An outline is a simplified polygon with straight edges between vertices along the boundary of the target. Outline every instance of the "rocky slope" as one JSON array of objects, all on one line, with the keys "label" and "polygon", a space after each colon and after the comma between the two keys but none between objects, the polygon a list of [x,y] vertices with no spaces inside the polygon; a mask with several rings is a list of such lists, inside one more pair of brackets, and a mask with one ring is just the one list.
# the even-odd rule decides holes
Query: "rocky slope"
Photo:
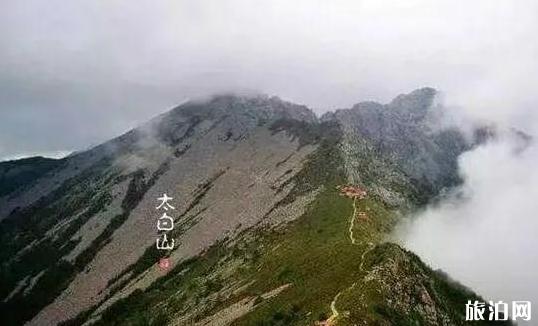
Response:
[{"label": "rocky slope", "polygon": [[[433,105],[435,90],[426,88],[398,97],[389,104],[364,103],[317,118],[308,108],[270,97],[217,96],[207,101],[189,102],[120,137],[85,152],[78,153],[56,162],[34,162],[44,168],[25,170],[29,161],[11,162],[10,168],[21,171],[0,179],[0,244],[1,310],[5,325],[101,324],[106,325],[224,325],[355,324],[362,322],[377,324],[462,324],[465,301],[475,295],[430,269],[415,256],[393,244],[384,244],[386,236],[404,212],[425,203],[444,188],[457,184],[456,157],[470,146],[456,130],[437,129]],[[173,197],[175,226],[172,234],[177,244],[168,254],[173,268],[164,272],[155,264],[163,254],[155,248],[158,197],[165,193]],[[366,199],[352,199],[341,195],[338,187],[349,182],[367,190]]]}]

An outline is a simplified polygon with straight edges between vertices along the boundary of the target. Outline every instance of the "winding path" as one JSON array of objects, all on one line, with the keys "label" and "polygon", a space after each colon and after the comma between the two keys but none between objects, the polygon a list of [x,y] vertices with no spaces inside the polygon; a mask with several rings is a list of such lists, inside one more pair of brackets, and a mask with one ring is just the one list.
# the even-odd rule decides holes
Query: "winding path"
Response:
[{"label": "winding path", "polygon": [[[338,292],[331,302],[330,307],[331,311],[331,315],[327,320],[326,326],[331,326],[335,324],[335,320],[339,317],[340,314],[337,309],[336,305],[337,301],[342,294],[347,291],[352,290],[356,286],[357,282],[354,282],[351,286]],[[356,203],[356,197],[353,200],[353,211],[350,220],[350,225],[348,229],[349,236],[350,242],[354,245],[359,245],[356,240],[353,232],[357,210]],[[370,242],[367,243],[368,248],[362,253],[361,258],[361,262],[359,268],[360,271],[364,272],[364,264],[365,256],[374,248],[374,244]]]},{"label": "winding path", "polygon": [[356,202],[356,198],[354,198],[353,201],[353,211],[351,216],[349,230],[348,228],[349,233],[349,237],[352,244],[356,244],[356,240],[354,237],[353,231],[356,215],[356,209],[357,211]]}]

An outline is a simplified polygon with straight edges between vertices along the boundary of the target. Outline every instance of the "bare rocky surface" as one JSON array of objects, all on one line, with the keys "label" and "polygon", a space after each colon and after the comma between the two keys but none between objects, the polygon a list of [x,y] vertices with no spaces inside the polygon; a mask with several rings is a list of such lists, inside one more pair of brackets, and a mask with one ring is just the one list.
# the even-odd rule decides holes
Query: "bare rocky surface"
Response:
[{"label": "bare rocky surface", "polygon": [[[137,262],[147,248],[155,244],[157,212],[155,208],[158,198],[165,192],[174,198],[176,227],[182,226],[181,235],[176,238],[176,247],[171,256],[173,264],[198,254],[219,240],[230,238],[245,229],[258,225],[266,215],[270,214],[272,223],[293,219],[289,214],[272,212],[272,208],[289,193],[294,184],[288,182],[301,168],[308,155],[315,150],[316,144],[302,146],[290,133],[270,131],[264,123],[282,119],[296,119],[313,122],[317,119],[308,109],[283,102],[275,98],[260,97],[247,99],[224,96],[216,98],[209,103],[210,109],[203,110],[205,104],[189,104],[147,124],[106,146],[106,154],[94,149],[93,159],[76,168],[81,169],[115,151],[120,155],[113,156],[112,167],[124,175],[143,169],[145,176],[151,176],[165,163],[166,169],[145,193],[124,223],[114,231],[110,239],[87,264],[83,273],[78,273],[62,293],[30,321],[29,325],[55,324],[69,319],[103,300],[108,291],[109,282],[128,266]],[[90,217],[70,238],[80,241],[64,258],[72,261],[98,237],[114,217],[122,211],[121,203],[128,190],[129,178],[109,188],[112,199],[103,210]],[[67,162],[67,167],[44,177],[27,191],[7,201],[19,205],[30,205],[38,197],[54,190],[51,184],[60,183],[72,175],[79,160],[76,156]],[[105,306],[126,295],[136,288],[145,288],[163,274],[154,266],[106,301]],[[311,196],[287,205],[298,212],[312,200]],[[52,237],[70,223],[63,219],[47,236]],[[195,197],[200,186],[210,180],[209,188],[200,199]]]},{"label": "bare rocky surface", "polygon": [[[59,162],[37,162],[48,166],[32,180],[25,178],[22,186],[0,197],[1,243],[5,248],[1,272],[7,283],[0,289],[6,310],[18,307],[25,312],[7,320],[7,324],[52,325],[81,319],[88,324],[99,321],[102,315],[119,301],[151,287],[167,276],[166,272],[158,268],[150,249],[155,246],[158,197],[166,193],[173,198],[174,237],[176,245],[169,257],[174,267],[204,255],[217,244],[225,243],[229,248],[263,230],[286,232],[287,226],[306,214],[330,186],[323,183],[334,171],[323,170],[328,166],[341,168],[349,183],[365,187],[374,199],[392,209],[403,210],[422,204],[433,197],[443,188],[457,183],[456,157],[469,146],[455,130],[437,129],[431,112],[435,90],[427,88],[397,98],[388,104],[360,103],[352,108],[329,113],[318,119],[307,107],[283,101],[275,97],[220,95],[205,101],[188,102],[115,139],[84,152],[75,153]],[[253,311],[255,297],[247,297],[212,311],[218,304],[212,299],[233,298],[247,290],[252,283],[235,280],[216,293],[188,305],[201,308],[174,316],[174,324],[184,324],[208,310],[212,313],[196,321],[198,325],[227,325]],[[431,293],[422,288],[423,314],[437,321],[445,318],[431,300]],[[232,277],[244,266],[232,259],[232,263],[222,264],[218,277]],[[277,288],[260,296],[268,301],[288,288]],[[10,178],[27,173],[26,167],[11,171]],[[333,147],[337,149],[338,156],[326,154]],[[217,277],[215,273],[205,277],[205,281]],[[284,250],[278,244],[270,250]],[[383,273],[393,267],[384,264]],[[347,238],[347,225],[343,235]]]}]

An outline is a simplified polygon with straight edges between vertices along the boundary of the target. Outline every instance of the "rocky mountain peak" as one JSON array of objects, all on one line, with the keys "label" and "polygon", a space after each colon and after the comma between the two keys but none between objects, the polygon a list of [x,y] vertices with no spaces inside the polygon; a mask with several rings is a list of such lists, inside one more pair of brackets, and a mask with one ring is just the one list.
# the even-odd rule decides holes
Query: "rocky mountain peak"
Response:
[{"label": "rocky mountain peak", "polygon": [[[423,120],[431,110],[434,99],[437,93],[435,89],[429,87],[425,87],[413,91],[407,94],[401,94],[396,97],[389,103],[384,105],[373,101],[364,101],[356,104],[349,110],[369,119],[390,119],[397,120],[401,122],[417,123]],[[345,110],[337,110],[340,111],[347,111]]]},{"label": "rocky mountain peak", "polygon": [[251,95],[219,94],[205,100],[192,100],[177,107],[171,111],[169,115],[179,115],[185,117],[199,116],[204,118],[211,117],[216,117],[224,115],[241,115],[264,120],[291,119],[308,122],[313,122],[317,121],[317,117],[310,109],[303,105],[300,105],[285,101],[275,96],[270,96],[263,94]]},{"label": "rocky mountain peak", "polygon": [[408,94],[403,94],[398,96],[389,103],[386,107],[388,110],[393,111],[401,118],[413,121],[422,120],[427,114],[432,106],[435,96],[437,93],[435,89],[429,87],[425,87],[416,90]]},{"label": "rocky mountain peak", "polygon": [[[425,193],[436,193],[440,188],[457,183],[456,160],[458,155],[469,147],[459,130],[443,128],[436,125],[432,108],[436,93],[434,88],[420,88],[408,94],[403,94],[398,96],[388,104],[382,104],[374,102],[362,102],[355,105],[350,109],[337,110],[332,117],[338,121],[345,131],[348,148],[357,149],[360,143],[366,142],[389,162],[393,162],[418,188],[426,189]],[[347,157],[356,157],[347,163],[353,166],[364,158],[363,150]],[[362,176],[357,176],[356,179],[364,179],[364,172]],[[359,171],[359,168],[351,170]]]}]

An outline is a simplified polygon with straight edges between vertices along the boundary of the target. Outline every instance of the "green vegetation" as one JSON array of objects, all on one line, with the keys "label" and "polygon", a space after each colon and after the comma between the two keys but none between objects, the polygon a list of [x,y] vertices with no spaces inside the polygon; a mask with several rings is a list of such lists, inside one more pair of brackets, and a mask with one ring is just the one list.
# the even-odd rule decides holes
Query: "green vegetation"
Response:
[{"label": "green vegetation", "polygon": [[[462,324],[462,311],[467,300],[478,298],[475,294],[427,267],[414,255],[393,244],[384,244],[384,237],[396,224],[396,213],[377,195],[354,201],[341,195],[337,187],[348,182],[340,150],[342,136],[340,128],[334,123],[308,123],[284,119],[273,122],[269,128],[273,133],[284,131],[298,139],[299,148],[308,145],[317,146],[300,172],[282,187],[293,184],[292,191],[276,206],[291,203],[302,195],[317,191],[317,196],[301,217],[280,228],[246,230],[232,241],[223,240],[196,257],[181,262],[172,270],[143,291],[139,289],[110,306],[99,315],[96,325],[166,325],[181,315],[187,324],[192,324],[240,302],[250,301],[254,307],[234,321],[234,325],[307,325],[330,319],[341,325],[351,325],[358,320],[376,324],[413,325]],[[0,244],[7,248],[0,258],[12,257],[22,249],[22,245],[37,239],[42,242],[0,268],[0,277],[7,282],[0,284],[0,292],[5,298],[24,277],[32,277],[44,271],[28,297],[19,294],[0,306],[5,325],[20,324],[29,319],[64,290],[77,273],[81,272],[109,240],[168,166],[167,161],[150,177],[145,169],[121,176],[106,169],[110,162],[103,163],[85,171],[30,208],[14,212],[13,216],[0,224]],[[365,188],[382,185],[398,192],[407,200],[421,200],[427,186],[415,188],[403,173],[371,152],[372,148],[365,146],[366,152],[356,152]],[[77,245],[77,241],[66,241],[92,216],[106,207],[111,201],[110,186],[129,179],[128,189],[121,205],[123,212],[115,216],[100,235],[71,263],[60,259]],[[152,246],[147,249],[139,260],[109,282],[110,292],[101,302],[62,325],[79,325],[93,316],[98,307],[135,277],[154,265],[162,253]],[[225,173],[224,169],[199,185],[184,213],[192,221],[203,208],[199,204],[218,178]],[[171,143],[180,142],[196,129],[198,116],[187,107],[180,113],[193,120],[184,134],[178,135],[174,126],[162,127],[171,133],[159,135]],[[51,227],[70,218],[74,219],[62,227],[60,241],[44,236]],[[359,218],[357,212],[366,213]],[[391,170],[393,175],[384,175]]]},{"label": "green vegetation", "polygon": [[[427,266],[414,254],[390,243],[383,243],[374,247],[365,257],[363,278],[341,296],[338,301],[340,309],[345,312],[340,320],[340,325],[354,325],[354,321],[361,320],[369,324],[410,325],[465,325],[465,305],[468,300],[485,301],[473,292],[459,284],[447,278],[444,274],[432,270]],[[474,323],[478,325],[500,324],[511,325],[510,321],[494,323],[487,321]]]},{"label": "green vegetation", "polygon": [[[301,176],[297,177],[291,197],[313,189],[322,189],[306,213],[284,229],[245,231],[234,244],[218,243],[201,255],[180,264],[144,291],[139,290],[109,307],[101,316],[98,325],[151,325],[167,318],[186,316],[188,322],[198,321],[246,298],[252,298],[255,308],[235,321],[233,325],[311,325],[316,321],[326,320],[332,314],[330,304],[338,293],[342,294],[335,304],[340,314],[335,321],[344,325],[353,320],[363,320],[368,317],[373,323],[387,322],[400,325],[428,324],[429,316],[426,310],[417,309],[407,312],[399,307],[386,304],[392,298],[407,299],[417,303],[417,308],[429,304],[427,295],[404,288],[401,292],[392,292],[385,286],[393,280],[410,284],[422,284],[440,313],[434,318],[444,318],[458,324],[467,299],[477,297],[462,287],[451,283],[438,273],[432,271],[415,256],[392,244],[382,244],[384,235],[392,229],[396,220],[395,215],[379,198],[372,197],[356,202],[356,210],[367,214],[367,219],[355,219],[352,230],[357,243],[351,243],[349,229],[354,210],[351,199],[341,196],[336,186],[345,183],[346,179],[340,167],[335,147],[322,142],[305,166]],[[393,272],[377,279],[373,273],[369,282],[365,277],[376,268]],[[262,295],[288,284],[279,295],[262,299]],[[390,268],[395,261],[401,261],[401,269]],[[228,291],[246,284],[242,291]]]},{"label": "green vegetation", "polygon": [[[70,240],[79,227],[84,223],[95,213],[100,211],[109,203],[111,199],[106,190],[113,181],[113,172],[109,174],[105,172],[109,162],[104,160],[68,180],[55,191],[39,200],[33,205],[23,210],[17,210],[0,223],[0,244],[3,249],[0,254],[3,262],[0,268],[0,296],[4,298],[24,279],[36,278],[39,273],[43,272],[27,295],[22,294],[30,282],[26,282],[26,286],[8,301],[0,303],[0,314],[5,317],[2,324],[9,325],[18,325],[34,316],[40,309],[49,303],[66,288],[76,271],[75,265],[61,259],[75,247],[78,241]],[[54,225],[73,218],[72,222],[59,230],[59,236],[55,238],[50,237],[46,234]],[[26,250],[20,251],[29,244],[34,244]]]},{"label": "green vegetation", "polygon": [[[305,175],[297,179],[296,190],[289,196],[296,196],[298,192],[323,186],[323,190],[306,214],[288,226],[285,231],[261,230],[255,232],[253,237],[246,233],[243,239],[230,248],[220,243],[186,265],[182,264],[144,291],[139,291],[111,306],[101,317],[101,324],[111,325],[144,323],[159,312],[172,315],[196,311],[194,316],[207,316],[245,297],[258,297],[267,292],[288,283],[292,285],[276,297],[257,301],[257,309],[238,320],[237,324],[284,325],[291,323],[308,324],[330,314],[329,304],[335,295],[358,278],[362,252],[367,247],[350,244],[348,231],[350,219],[353,212],[352,201],[341,196],[335,186],[346,181],[339,167],[336,147],[323,143],[305,166]],[[380,240],[380,231],[386,231],[393,223],[392,216],[383,205],[373,200],[367,200],[361,205],[368,206],[372,215],[376,217],[369,227],[358,226],[356,230],[359,237],[373,241]],[[231,296],[219,297],[218,293],[224,285],[236,282],[251,285],[243,291]]]},{"label": "green vegetation", "polygon": [[[273,123],[269,128],[275,133],[281,131],[285,131],[299,139],[299,147],[309,144],[318,146],[315,152],[310,155],[308,160],[305,164],[304,168],[282,185],[278,191],[282,191],[290,183],[294,185],[291,193],[282,200],[277,206],[287,204],[293,202],[297,197],[331,184],[334,184],[336,175],[340,181],[345,179],[341,156],[337,146],[342,136],[340,129],[336,124],[330,122],[318,124],[308,124],[299,121],[282,119]],[[280,161],[277,166],[282,163]]]},{"label": "green vegetation", "polygon": [[273,134],[282,131],[286,131],[289,135],[293,136],[293,140],[298,139],[299,145],[299,149],[306,145],[310,145],[317,144],[323,141],[335,143],[341,138],[341,131],[338,125],[334,122],[310,123],[292,119],[280,119],[273,122],[269,127],[269,128]]},{"label": "green vegetation", "polygon": [[27,187],[40,177],[44,175],[48,172],[64,164],[65,160],[52,159],[41,157],[33,157],[24,159],[0,162],[0,197],[8,195],[14,191],[23,189]]},{"label": "green vegetation", "polygon": [[362,254],[368,247],[365,242],[382,240],[379,230],[388,228],[393,222],[393,216],[379,203],[367,200],[360,205],[370,208],[371,222],[357,222],[354,236],[362,241],[359,245],[353,245],[350,240],[348,230],[353,209],[351,200],[341,196],[335,188],[337,182],[328,185],[318,197],[310,210],[283,233],[271,233],[265,237],[263,248],[267,249],[250,269],[255,282],[244,294],[252,296],[260,295],[289,282],[292,286],[276,297],[265,302],[255,310],[238,321],[238,325],[270,324],[278,314],[285,314],[292,309],[300,318],[295,324],[310,325],[324,316],[330,315],[329,304],[338,292],[350,286],[360,275],[360,265],[362,261]]},{"label": "green vegetation", "polygon": [[[103,313],[96,325],[153,325],[155,316],[172,316],[174,312],[186,312],[191,306],[184,304],[194,300],[200,300],[211,292],[221,289],[223,285],[215,280],[208,282],[204,281],[218,263],[220,257],[223,257],[225,250],[221,244],[217,244],[208,250],[203,256],[183,261],[165,276],[156,281],[151,287],[144,291],[136,290],[127,298],[119,300]],[[77,321],[70,324],[74,325],[79,324],[87,318],[89,314],[82,314]]]},{"label": "green vegetation", "polygon": [[[245,240],[230,248],[222,244],[216,245],[200,257],[180,265],[145,291],[139,291],[115,304],[102,315],[101,323],[105,325],[136,324],[146,321],[158,312],[165,312],[171,315],[193,311],[201,302],[205,308],[197,314],[205,316],[245,297],[259,297],[264,293],[289,283],[290,287],[274,298],[258,301],[257,309],[237,322],[238,324],[285,325],[291,323],[308,324],[330,314],[329,305],[336,293],[353,283],[359,275],[362,251],[367,247],[351,245],[348,236],[349,219],[353,211],[351,199],[341,197],[335,187],[341,180],[336,179],[320,195],[310,210],[285,231],[260,231],[250,240]],[[206,299],[214,295],[226,284],[239,280],[245,284],[253,282],[245,291],[236,295],[211,302]],[[379,216],[379,223],[372,223],[373,229],[383,229],[392,223],[392,216],[383,206],[374,202],[365,202],[364,206],[371,206],[372,215]],[[359,237],[366,237],[369,228],[356,229]],[[230,266],[236,266],[230,273]]]},{"label": "green vegetation", "polygon": [[[56,190],[25,210],[16,211],[11,216],[0,223],[0,243],[3,247],[0,257],[5,259],[0,269],[0,294],[4,299],[25,277],[32,278],[44,271],[27,295],[20,291],[8,301],[0,303],[0,313],[7,316],[2,323],[6,325],[17,325],[32,318],[38,311],[48,304],[66,288],[77,273],[82,271],[95,255],[110,239],[115,230],[121,226],[149,188],[154,184],[157,179],[168,167],[168,163],[164,163],[146,182],[144,171],[140,170],[124,177],[113,171],[109,171],[110,161],[105,159],[66,182]],[[115,216],[100,235],[71,263],[61,258],[67,254],[77,245],[78,241],[70,240],[75,233],[89,218],[105,208],[111,202],[110,187],[126,178],[131,178],[126,195],[122,202],[123,213]],[[55,238],[45,235],[53,226],[68,219],[73,219],[59,230],[59,236]],[[20,253],[17,259],[6,260],[34,241],[35,245]]]}]

